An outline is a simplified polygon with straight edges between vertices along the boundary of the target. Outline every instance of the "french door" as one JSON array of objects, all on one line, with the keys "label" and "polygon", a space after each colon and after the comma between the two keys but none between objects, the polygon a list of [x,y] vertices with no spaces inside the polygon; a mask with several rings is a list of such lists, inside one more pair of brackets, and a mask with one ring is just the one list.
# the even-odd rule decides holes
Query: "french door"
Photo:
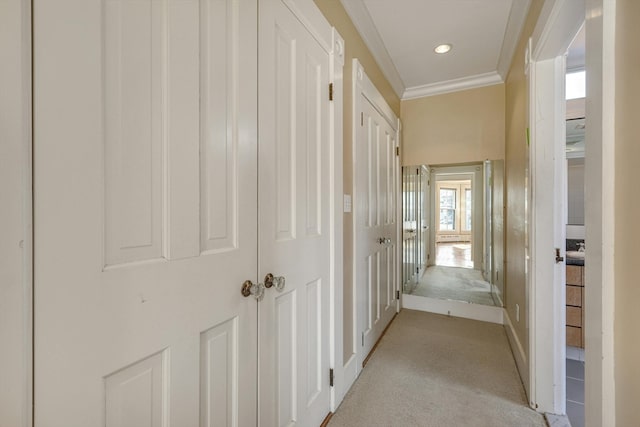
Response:
[{"label": "french door", "polygon": [[[187,426],[318,425],[329,411],[329,290],[330,283],[329,170],[329,55],[281,0],[260,1],[260,19],[256,0],[35,0],[33,9],[34,55],[35,381],[35,426]],[[286,278],[257,299],[240,293],[243,282],[251,280],[257,290],[267,271]],[[258,20],[261,26],[260,93],[258,97]]]},{"label": "french door", "polygon": [[398,147],[397,131],[390,121],[390,115],[381,113],[382,105],[374,101],[378,99],[373,93],[375,89],[364,75],[363,80],[358,89],[355,116],[361,118],[356,124],[354,145],[355,173],[355,280],[357,293],[359,361],[362,362],[370,352],[397,311],[398,296],[398,208],[397,203],[399,168],[396,147]]}]

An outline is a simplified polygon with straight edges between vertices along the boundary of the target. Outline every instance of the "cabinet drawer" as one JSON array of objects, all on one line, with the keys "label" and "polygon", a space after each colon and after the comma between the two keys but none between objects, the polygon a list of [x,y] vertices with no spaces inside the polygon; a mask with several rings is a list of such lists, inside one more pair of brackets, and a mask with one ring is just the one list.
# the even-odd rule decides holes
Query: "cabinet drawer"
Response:
[{"label": "cabinet drawer", "polygon": [[583,286],[583,268],[585,267],[572,265],[566,265],[566,284],[571,285]]},{"label": "cabinet drawer", "polygon": [[566,288],[566,305],[580,307],[582,306],[582,298],[583,288],[579,286],[567,285]]},{"label": "cabinet drawer", "polygon": [[566,326],[566,345],[577,347],[583,347],[582,340],[582,328],[569,326]]},{"label": "cabinet drawer", "polygon": [[582,308],[578,307],[566,306],[566,326],[582,327]]}]

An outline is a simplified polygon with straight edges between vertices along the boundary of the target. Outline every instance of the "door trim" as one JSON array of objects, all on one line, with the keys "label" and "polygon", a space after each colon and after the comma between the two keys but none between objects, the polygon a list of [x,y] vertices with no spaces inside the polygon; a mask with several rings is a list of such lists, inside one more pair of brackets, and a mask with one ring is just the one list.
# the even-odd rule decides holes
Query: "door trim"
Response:
[{"label": "door trim", "polygon": [[330,231],[331,235],[330,248],[330,275],[331,279],[330,292],[330,359],[329,364],[337,374],[331,392],[331,412],[336,411],[344,396],[344,371],[336,368],[344,366],[343,355],[344,316],[343,305],[344,265],[344,237],[343,190],[344,172],[343,157],[344,85],[343,72],[345,57],[345,42],[334,26],[332,32],[332,45],[329,53],[330,59],[329,76],[333,86],[333,100],[330,104],[330,132],[331,136],[330,149],[331,168],[330,186],[332,193],[330,200],[330,210],[332,214],[330,220]]},{"label": "door trim", "polygon": [[586,115],[589,119],[589,130],[586,134],[586,167],[589,172],[585,177],[585,185],[595,197],[589,197],[585,202],[586,241],[590,249],[585,256],[585,306],[594,308],[585,312],[585,334],[587,363],[585,369],[585,382],[590,385],[585,390],[585,415],[588,425],[616,425],[616,393],[614,371],[614,321],[615,303],[614,298],[616,283],[614,270],[615,206],[615,129],[616,101],[615,96],[616,6],[617,0],[586,0],[586,48],[588,53],[586,62],[587,84]]},{"label": "door trim", "polygon": [[566,68],[565,57],[566,51],[583,24],[585,13],[584,0],[563,0],[559,1],[546,1],[530,40],[525,61],[529,87],[529,113],[530,139],[529,174],[530,208],[527,214],[529,245],[526,249],[528,267],[526,276],[527,292],[527,310],[530,327],[529,338],[529,361],[528,374],[521,370],[521,376],[527,385],[530,406],[540,412],[566,414],[566,378],[565,295],[564,288],[565,276],[564,263],[556,263],[553,259],[553,248],[560,248],[561,253],[565,253],[566,215],[565,127],[566,117],[565,80]]}]

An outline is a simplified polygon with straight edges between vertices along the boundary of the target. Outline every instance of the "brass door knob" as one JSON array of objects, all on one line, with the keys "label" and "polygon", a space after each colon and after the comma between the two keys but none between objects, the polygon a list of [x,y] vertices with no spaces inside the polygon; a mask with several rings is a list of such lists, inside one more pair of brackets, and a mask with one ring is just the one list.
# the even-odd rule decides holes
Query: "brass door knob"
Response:
[{"label": "brass door knob", "polygon": [[255,284],[250,280],[246,280],[243,284],[241,288],[241,292],[244,297],[248,297],[252,294],[257,301],[261,300],[264,294],[265,289],[265,285],[261,283]]},{"label": "brass door knob", "polygon": [[276,287],[274,288],[278,291],[282,291],[284,289],[285,285],[285,277],[283,276],[275,276],[271,273],[268,273],[265,277],[264,282],[266,283],[263,285],[267,288]]}]

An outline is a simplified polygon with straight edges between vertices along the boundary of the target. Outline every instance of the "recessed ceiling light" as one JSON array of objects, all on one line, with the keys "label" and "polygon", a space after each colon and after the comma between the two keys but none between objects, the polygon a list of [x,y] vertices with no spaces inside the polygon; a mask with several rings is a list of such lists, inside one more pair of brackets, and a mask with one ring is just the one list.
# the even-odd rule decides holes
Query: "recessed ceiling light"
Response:
[{"label": "recessed ceiling light", "polygon": [[451,50],[452,46],[451,44],[442,44],[438,46],[433,50],[437,53],[440,54],[448,53]]}]

